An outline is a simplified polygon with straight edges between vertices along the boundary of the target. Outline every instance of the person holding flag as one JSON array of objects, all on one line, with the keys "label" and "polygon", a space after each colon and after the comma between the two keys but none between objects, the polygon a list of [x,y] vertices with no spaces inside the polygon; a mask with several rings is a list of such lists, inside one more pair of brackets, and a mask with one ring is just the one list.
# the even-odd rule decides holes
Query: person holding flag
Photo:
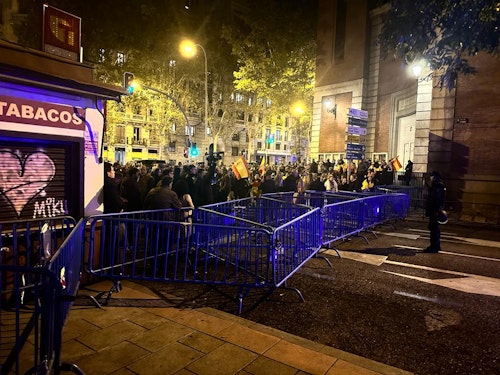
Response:
[{"label": "person holding flag", "polygon": [[249,170],[248,165],[244,156],[245,155],[242,155],[233,163],[232,168],[233,172],[237,180],[250,177],[249,176]]},{"label": "person holding flag", "polygon": [[263,177],[266,171],[266,157],[264,156],[262,156],[260,164],[258,171],[261,177]]},{"label": "person holding flag", "polygon": [[232,191],[234,194],[234,198],[237,199],[249,197],[250,193],[250,185],[248,180],[249,174],[249,169],[244,155],[242,155],[233,163],[232,168],[231,166],[235,179],[234,184],[232,184]]}]

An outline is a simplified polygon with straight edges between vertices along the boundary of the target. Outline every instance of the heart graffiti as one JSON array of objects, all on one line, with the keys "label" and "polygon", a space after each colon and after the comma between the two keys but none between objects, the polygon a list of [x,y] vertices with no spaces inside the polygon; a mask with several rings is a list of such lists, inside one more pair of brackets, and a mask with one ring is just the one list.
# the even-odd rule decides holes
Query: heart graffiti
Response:
[{"label": "heart graffiti", "polygon": [[9,150],[0,150],[0,191],[15,210],[19,216],[26,205],[46,188],[49,183],[53,180],[56,170],[53,160],[46,154],[42,152],[35,152],[21,157]]}]

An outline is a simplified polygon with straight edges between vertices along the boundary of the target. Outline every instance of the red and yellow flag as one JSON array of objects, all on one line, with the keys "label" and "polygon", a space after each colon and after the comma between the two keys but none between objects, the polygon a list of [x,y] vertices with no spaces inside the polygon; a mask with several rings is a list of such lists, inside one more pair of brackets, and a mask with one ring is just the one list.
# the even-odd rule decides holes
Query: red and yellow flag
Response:
[{"label": "red and yellow flag", "polygon": [[248,178],[249,176],[249,171],[247,163],[245,158],[243,155],[235,161],[232,166],[233,173],[234,173],[237,180],[241,179],[242,178]]},{"label": "red and yellow flag", "polygon": [[262,156],[260,165],[258,170],[260,175],[263,176],[265,174],[266,170],[266,165],[265,160],[266,162],[266,157],[264,156]]},{"label": "red and yellow flag", "polygon": [[390,160],[390,162],[392,166],[393,170],[398,171],[402,170],[402,165],[398,158],[399,155]]}]

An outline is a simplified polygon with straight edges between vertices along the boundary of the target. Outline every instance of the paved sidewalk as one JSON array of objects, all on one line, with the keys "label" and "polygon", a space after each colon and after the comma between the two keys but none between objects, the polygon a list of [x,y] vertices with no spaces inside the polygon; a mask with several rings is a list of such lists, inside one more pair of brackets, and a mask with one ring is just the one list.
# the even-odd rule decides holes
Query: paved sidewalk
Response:
[{"label": "paved sidewalk", "polygon": [[[152,291],[135,282],[123,282],[123,291],[112,295],[112,300],[128,300],[127,307],[117,307],[73,306],[63,333],[62,361],[77,364],[87,375],[98,374],[113,374],[117,375],[132,374],[208,374],[220,375],[229,374],[317,374],[342,375],[411,374],[405,371],[276,330],[212,308],[184,309],[169,307],[150,307],[161,300]],[[91,290],[81,289],[79,296],[94,295],[96,290],[108,291],[111,285],[108,281],[93,285]]]}]

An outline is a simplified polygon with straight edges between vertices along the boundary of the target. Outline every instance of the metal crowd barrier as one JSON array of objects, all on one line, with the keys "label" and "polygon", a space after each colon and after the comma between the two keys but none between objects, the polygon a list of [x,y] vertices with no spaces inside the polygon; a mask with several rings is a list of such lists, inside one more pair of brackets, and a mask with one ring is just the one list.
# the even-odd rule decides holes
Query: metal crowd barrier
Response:
[{"label": "metal crowd barrier", "polygon": [[[337,241],[353,236],[358,235],[362,232],[372,230],[376,226],[405,218],[409,215],[410,200],[408,194],[394,192],[389,190],[370,192],[338,192],[306,191],[302,196],[302,201],[309,206],[321,208],[322,224],[321,228],[322,238],[322,245],[327,246]],[[269,194],[265,196],[289,202],[293,199],[293,193],[283,193]]]},{"label": "metal crowd barrier", "polygon": [[[237,287],[237,294],[232,298],[238,305],[238,312],[242,311],[243,300],[253,288],[266,288],[270,294],[277,287],[285,287],[286,280],[321,248],[321,239],[318,229],[321,222],[320,209],[300,208],[301,213],[283,223],[276,215],[265,216],[265,207],[273,201],[269,200],[262,206],[255,201],[255,206],[247,202],[248,211],[238,211],[243,217],[231,216],[230,204],[222,204],[218,207],[200,208],[194,216],[211,222],[197,222],[151,220],[142,212],[136,216],[141,218],[130,218],[119,215],[99,215],[86,218],[86,227],[89,233],[87,255],[85,261],[87,270],[91,275],[112,280],[115,286],[123,279],[177,282]],[[267,220],[267,224],[251,221],[257,217]],[[243,202],[232,202],[232,206],[241,207]],[[115,287],[108,292],[107,301],[112,292],[119,288]],[[217,214],[217,208],[224,212]],[[273,228],[269,223],[279,225]],[[294,289],[302,299],[300,292]]]},{"label": "metal crowd barrier", "polygon": [[410,202],[411,206],[415,209],[424,208],[425,194],[425,190],[422,185],[418,186],[394,185],[382,185],[375,187],[375,191],[381,193],[402,193],[407,194],[410,198]]},{"label": "metal crowd barrier", "polygon": [[55,217],[50,219],[6,222],[0,222],[2,251],[0,257],[0,374],[20,374],[24,373],[43,374],[58,373],[62,371],[71,371],[78,374],[84,374],[75,364],[61,363],[62,330],[71,305],[77,293],[80,277],[83,240],[80,235],[82,222],[75,225],[75,221],[69,217]]}]

